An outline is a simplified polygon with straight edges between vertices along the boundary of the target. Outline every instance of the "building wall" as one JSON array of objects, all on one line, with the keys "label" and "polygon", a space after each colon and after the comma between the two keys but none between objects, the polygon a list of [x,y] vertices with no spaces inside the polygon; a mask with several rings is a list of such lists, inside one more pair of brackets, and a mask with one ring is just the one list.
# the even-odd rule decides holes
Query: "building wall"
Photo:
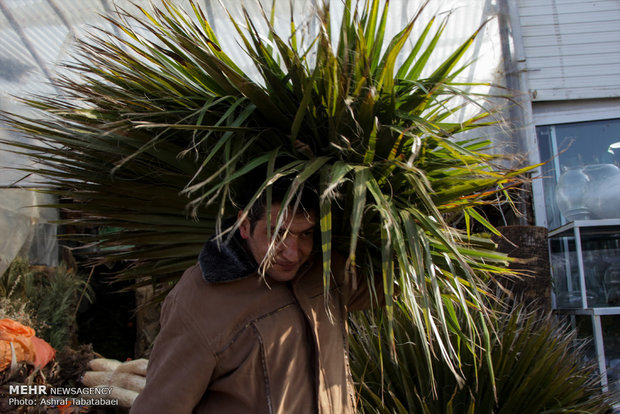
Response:
[{"label": "building wall", "polygon": [[[517,80],[511,86],[520,92],[519,116],[517,122],[520,126],[515,134],[518,147],[528,154],[530,164],[553,163],[553,159],[540,155],[536,128],[541,126],[614,119],[620,118],[620,2],[616,0],[550,0],[542,2],[533,0],[500,0],[507,18],[504,30],[509,31],[509,53],[505,53],[506,76]],[[548,220],[549,188],[546,197],[543,183],[540,179],[533,182],[534,221],[538,225],[547,227],[552,224]],[[533,175],[541,177],[550,172],[539,169]]]},{"label": "building wall", "polygon": [[518,12],[521,26],[522,40],[526,59],[525,68],[527,72],[530,94],[534,102],[619,97],[620,93],[620,2],[616,0],[552,0],[548,1],[532,0],[517,0]]},{"label": "building wall", "polygon": [[[524,95],[522,125],[526,137],[523,141],[533,163],[545,162],[533,184],[533,200],[537,225],[550,228],[549,251],[554,293],[551,301],[557,310],[571,314],[581,335],[592,337],[603,388],[620,390],[620,330],[620,315],[613,276],[619,259],[620,219],[620,202],[620,186],[619,175],[610,173],[604,180],[591,172],[617,170],[620,165],[620,0],[503,0],[511,10],[509,14],[514,44],[514,69],[519,75],[519,88]],[[578,179],[584,177],[583,186],[578,186]],[[559,229],[570,228],[565,234]]]}]

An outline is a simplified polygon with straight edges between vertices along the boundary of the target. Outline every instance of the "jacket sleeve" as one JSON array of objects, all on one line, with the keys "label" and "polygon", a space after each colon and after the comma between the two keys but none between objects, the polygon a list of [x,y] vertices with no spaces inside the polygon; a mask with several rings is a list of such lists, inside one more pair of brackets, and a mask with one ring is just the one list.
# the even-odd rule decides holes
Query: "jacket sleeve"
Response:
[{"label": "jacket sleeve", "polygon": [[145,388],[136,399],[131,409],[130,414],[140,414],[173,413],[178,414],[191,413],[195,407],[203,397],[208,386],[215,366],[215,358],[196,323],[194,318],[172,292],[166,299],[162,308],[160,332],[155,341],[148,365]]}]

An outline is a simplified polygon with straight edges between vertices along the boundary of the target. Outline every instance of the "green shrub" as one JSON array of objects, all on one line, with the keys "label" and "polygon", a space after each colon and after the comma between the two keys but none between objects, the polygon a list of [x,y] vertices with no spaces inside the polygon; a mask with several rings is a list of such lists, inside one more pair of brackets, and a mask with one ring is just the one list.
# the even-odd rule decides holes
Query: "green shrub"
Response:
[{"label": "green shrub", "polygon": [[38,336],[49,342],[54,348],[59,349],[65,345],[69,345],[76,328],[75,317],[77,307],[81,298],[91,301],[91,290],[84,278],[63,264],[53,268],[29,265],[27,259],[17,257],[0,279],[0,318],[10,318],[32,327],[36,330]]},{"label": "green shrub", "polygon": [[[460,381],[438,357],[441,350],[435,342],[432,376],[419,345],[423,339],[403,312],[396,312],[394,328],[396,339],[396,360],[392,360],[387,350],[389,345],[386,327],[381,321],[384,315],[357,314],[352,318],[351,351],[351,368],[358,390],[360,411],[366,413],[486,413],[512,414],[517,413],[611,413],[612,404],[618,399],[616,395],[602,392],[596,367],[585,363],[584,343],[569,326],[559,321],[552,315],[517,307],[508,313],[498,313],[495,322],[496,335],[489,351],[478,350],[479,358],[475,362],[467,351],[462,353]],[[452,345],[457,349],[461,343],[457,336],[453,336]],[[486,364],[484,359],[489,357],[491,364]],[[496,385],[494,390],[493,377]]]}]

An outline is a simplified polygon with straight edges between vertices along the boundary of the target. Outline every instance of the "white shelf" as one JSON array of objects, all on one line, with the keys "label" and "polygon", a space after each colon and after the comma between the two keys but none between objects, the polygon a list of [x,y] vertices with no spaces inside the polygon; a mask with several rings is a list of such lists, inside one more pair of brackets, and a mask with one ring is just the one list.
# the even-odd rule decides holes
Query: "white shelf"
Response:
[{"label": "white shelf", "polygon": [[557,228],[549,231],[548,238],[571,236],[571,231],[572,233],[576,227],[587,232],[587,234],[596,233],[596,234],[610,232],[620,232],[620,219],[602,219],[598,220],[575,220]]},{"label": "white shelf", "polygon": [[[620,232],[620,219],[603,219],[599,220],[575,220],[548,232],[548,239],[560,239],[564,238],[562,251],[564,255],[569,254],[568,245],[568,240],[574,240],[574,250],[569,249],[576,254],[578,278],[577,282],[571,286],[569,281],[571,277],[569,264],[566,276],[569,290],[575,289],[579,293],[581,306],[569,306],[557,307],[555,292],[553,296],[553,302],[555,310],[564,314],[589,316],[591,320],[595,350],[601,375],[601,384],[604,389],[608,389],[608,382],[604,343],[604,337],[601,322],[601,317],[613,315],[620,315],[620,306],[592,306],[588,304],[586,276],[586,263],[584,263],[584,251],[582,251],[582,236],[594,236],[602,238],[617,239]],[[550,258],[552,255],[551,242],[549,247]],[[554,279],[560,275],[553,275]]]},{"label": "white shelf", "polygon": [[554,309],[559,312],[574,314],[579,315],[603,316],[610,315],[620,315],[620,307],[606,307],[584,308],[571,308],[566,307]]}]

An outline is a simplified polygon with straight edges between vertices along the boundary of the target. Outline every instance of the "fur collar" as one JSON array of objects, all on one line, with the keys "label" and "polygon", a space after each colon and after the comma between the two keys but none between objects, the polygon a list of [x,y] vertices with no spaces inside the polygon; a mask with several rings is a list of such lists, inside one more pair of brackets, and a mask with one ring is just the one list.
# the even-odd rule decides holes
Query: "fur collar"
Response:
[{"label": "fur collar", "polygon": [[253,258],[245,247],[238,230],[237,230],[232,238],[225,237],[221,239],[219,245],[217,240],[213,237],[206,242],[199,256],[199,263],[201,270],[203,279],[210,283],[218,283],[229,282],[245,278],[257,271],[258,266]]}]

